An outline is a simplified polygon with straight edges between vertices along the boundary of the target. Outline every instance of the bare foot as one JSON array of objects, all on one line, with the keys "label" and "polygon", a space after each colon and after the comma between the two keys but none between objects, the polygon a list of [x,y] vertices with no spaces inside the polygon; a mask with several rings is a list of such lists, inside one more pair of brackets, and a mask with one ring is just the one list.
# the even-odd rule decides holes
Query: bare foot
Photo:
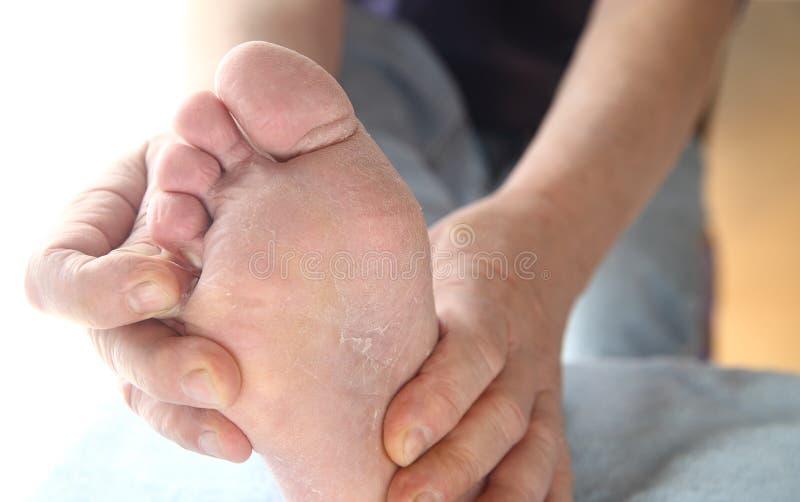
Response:
[{"label": "bare foot", "polygon": [[[243,430],[274,472],[287,500],[382,500],[396,466],[387,458],[381,442],[383,414],[395,391],[415,373],[434,345],[438,333],[431,287],[427,231],[419,207],[412,194],[354,116],[351,105],[334,79],[312,61],[287,49],[264,43],[247,43],[232,50],[221,63],[217,75],[217,96],[209,92],[195,95],[179,111],[174,127],[186,144],[176,143],[167,148],[156,168],[157,193],[149,209],[149,226],[156,242],[176,253],[182,253],[203,268],[195,291],[177,318],[187,333],[209,337],[227,348],[237,360],[243,373],[242,391],[235,404],[221,411]],[[239,132],[231,114],[249,139]]]}]

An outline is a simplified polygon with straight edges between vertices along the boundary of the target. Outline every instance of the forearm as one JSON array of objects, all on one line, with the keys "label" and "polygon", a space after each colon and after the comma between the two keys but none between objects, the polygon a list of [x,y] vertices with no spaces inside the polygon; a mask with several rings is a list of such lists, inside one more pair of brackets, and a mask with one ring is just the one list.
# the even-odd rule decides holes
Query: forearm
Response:
[{"label": "forearm", "polygon": [[598,2],[555,101],[538,134],[498,195],[524,207],[529,202],[544,203],[557,214],[562,235],[557,236],[560,256],[569,257],[569,267],[576,272],[575,288],[579,289],[616,237],[646,202],[665,176],[693,128],[713,86],[725,39],[735,17],[737,3],[733,0],[696,1],[692,0],[645,0],[634,2],[623,0],[607,0]]},{"label": "forearm", "polygon": [[343,0],[227,0],[223,2],[208,0],[194,0],[188,3],[187,21],[187,83],[190,90],[213,88],[214,69],[222,56],[239,43],[256,40],[272,42],[292,49],[310,58],[335,75],[338,69],[341,45]]}]

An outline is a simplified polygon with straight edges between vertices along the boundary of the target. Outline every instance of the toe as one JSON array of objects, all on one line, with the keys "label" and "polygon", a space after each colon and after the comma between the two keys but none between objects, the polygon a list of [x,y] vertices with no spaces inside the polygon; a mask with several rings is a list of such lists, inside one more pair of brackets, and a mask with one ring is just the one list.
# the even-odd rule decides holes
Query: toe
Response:
[{"label": "toe", "polygon": [[153,196],[148,207],[147,218],[147,224],[152,238],[154,242],[174,255],[182,257],[193,267],[198,269],[202,267],[203,245],[203,236],[209,224],[209,220],[205,208],[196,197],[184,193],[164,192],[158,192]]},{"label": "toe", "polygon": [[351,105],[345,93],[332,76],[311,60],[289,49],[264,42],[249,42],[240,45],[230,51],[220,63],[216,76],[216,92],[255,147],[280,161],[345,140],[357,130],[358,124]]},{"label": "toe", "polygon": [[221,172],[218,162],[206,152],[182,143],[175,142],[164,146],[157,159],[154,174],[154,183],[158,190],[168,192],[178,192],[192,195],[205,204],[207,203],[206,197],[209,190],[219,179]]},{"label": "toe", "polygon": [[173,124],[174,131],[187,142],[206,152],[215,158],[226,169],[244,161],[253,155],[254,151],[239,130],[224,103],[211,91],[203,91],[190,96],[177,111]]},{"label": "toe", "polygon": [[202,253],[202,239],[209,222],[207,211],[207,195],[220,176],[220,167],[216,160],[208,154],[194,147],[182,143],[174,142],[164,146],[157,159],[153,175],[155,192],[150,200],[147,215],[147,224],[150,235],[154,242],[174,255],[184,257],[188,264],[200,269]]}]

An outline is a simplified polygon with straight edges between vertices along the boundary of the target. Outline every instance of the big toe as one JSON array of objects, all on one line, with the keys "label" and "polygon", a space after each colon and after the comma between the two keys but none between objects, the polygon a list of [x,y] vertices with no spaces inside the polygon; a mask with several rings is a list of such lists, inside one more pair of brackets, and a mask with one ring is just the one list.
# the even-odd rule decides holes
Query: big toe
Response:
[{"label": "big toe", "polygon": [[287,48],[264,42],[248,42],[235,47],[220,61],[216,76],[216,92],[255,147],[279,160],[284,160],[340,142],[354,133],[358,126],[352,107],[345,93],[333,77],[313,61]]}]

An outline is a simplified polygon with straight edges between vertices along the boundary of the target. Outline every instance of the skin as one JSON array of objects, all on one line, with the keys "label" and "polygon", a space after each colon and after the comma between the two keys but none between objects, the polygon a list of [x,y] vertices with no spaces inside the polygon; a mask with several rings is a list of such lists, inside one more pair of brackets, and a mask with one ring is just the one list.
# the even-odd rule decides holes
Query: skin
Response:
[{"label": "skin", "polygon": [[[388,500],[407,500],[409,495],[429,488],[447,501],[485,484],[482,500],[566,500],[571,498],[568,454],[560,418],[560,345],[569,308],[616,237],[635,216],[666,175],[693,128],[716,82],[718,64],[737,11],[737,2],[645,1],[634,3],[608,0],[597,3],[554,103],[536,137],[503,186],[487,198],[445,218],[431,230],[432,242],[457,225],[469,224],[476,232],[475,248],[515,256],[519,250],[533,250],[552,280],[507,281],[478,279],[479,288],[467,281],[452,289],[435,282],[434,289],[440,317],[443,303],[474,304],[476,297],[506,299],[471,309],[474,326],[487,326],[505,304],[511,311],[504,332],[464,328],[449,346],[443,338],[419,375],[397,395],[386,417],[385,440],[391,457],[406,467],[394,477]],[[420,457],[403,458],[400,437],[417,424],[433,430],[429,444],[444,437]],[[476,359],[464,355],[478,351],[495,364],[469,364]],[[451,413],[433,413],[446,407],[454,402]],[[470,382],[457,388],[446,383],[455,381]],[[531,417],[525,428],[519,417]]]},{"label": "skin", "polygon": [[[571,304],[618,233],[632,219],[664,177],[709,97],[727,34],[735,19],[736,1],[696,2],[690,0],[629,2],[606,0],[598,2],[557,98],[538,134],[504,185],[492,195],[447,217],[431,229],[431,242],[446,249],[453,226],[469,224],[477,238],[468,251],[500,251],[512,257],[520,250],[533,250],[551,280],[494,280],[481,275],[459,282],[434,280],[437,311],[444,327],[441,340],[417,376],[393,399],[384,422],[384,443],[389,456],[401,466],[389,488],[389,500],[407,500],[426,489],[448,500],[481,492],[485,500],[564,500],[570,498],[569,462],[561,425],[559,352],[563,325]],[[186,447],[234,460],[244,460],[250,447],[244,435],[216,409],[230,405],[241,391],[241,375],[229,351],[201,337],[177,337],[145,319],[166,314],[178,304],[193,281],[178,269],[138,248],[128,247],[128,253],[109,253],[125,244],[128,233],[142,232],[134,210],[145,196],[145,174],[155,164],[156,149],[152,144],[114,166],[107,177],[71,207],[61,228],[29,265],[27,288],[33,305],[97,328],[91,333],[103,356],[122,377],[127,401],[158,431]],[[128,301],[133,286],[142,282],[156,282],[161,291],[149,305]],[[188,394],[179,382],[197,367],[209,371],[208,388]],[[416,426],[427,431],[419,454],[405,452],[404,438]],[[213,431],[216,441],[211,449],[200,444],[200,436]],[[250,31],[245,37],[272,39],[268,33],[254,36]],[[164,357],[174,364],[155,364]]]},{"label": "skin", "polygon": [[[332,77],[312,61],[283,47],[254,41],[234,48],[221,62],[217,72],[217,94],[206,91],[193,96],[180,109],[173,125],[181,140],[167,145],[155,165],[155,195],[147,208],[148,226],[156,243],[179,253],[187,246],[174,231],[177,222],[192,225],[202,237],[202,272],[188,300],[168,324],[178,331],[211,339],[225,347],[237,361],[243,377],[239,396],[221,412],[242,430],[270,467],[287,501],[384,500],[389,482],[397,468],[383,450],[381,425],[388,403],[402,385],[416,373],[437,340],[438,324],[434,309],[427,231],[418,202],[357,120],[344,93]],[[392,258],[395,267],[373,258],[377,252]],[[238,129],[232,116],[252,143],[252,147]],[[205,228],[206,210],[213,224]]]}]

